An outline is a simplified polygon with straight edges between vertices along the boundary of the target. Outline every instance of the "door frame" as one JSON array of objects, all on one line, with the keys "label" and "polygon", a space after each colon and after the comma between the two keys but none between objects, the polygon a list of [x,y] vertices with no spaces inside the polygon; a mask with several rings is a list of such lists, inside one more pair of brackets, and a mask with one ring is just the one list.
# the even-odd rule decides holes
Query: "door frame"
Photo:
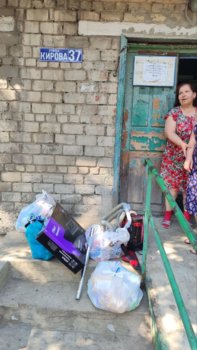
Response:
[{"label": "door frame", "polygon": [[128,119],[128,115],[124,115],[124,101],[125,97],[126,77],[126,68],[128,51],[139,51],[142,53],[150,48],[150,53],[156,50],[158,50],[165,54],[165,52],[179,54],[186,57],[192,56],[192,54],[197,54],[197,46],[192,41],[192,40],[187,43],[185,41],[177,40],[174,43],[172,39],[168,43],[165,39],[160,41],[152,39],[137,42],[137,38],[130,41],[125,35],[121,35],[120,46],[119,62],[118,77],[118,86],[117,99],[116,112],[115,135],[114,158],[113,186],[112,191],[112,200],[115,207],[119,202],[121,188],[120,187],[120,171],[121,167],[122,145],[122,139],[124,138],[123,131],[123,125],[124,121]]}]

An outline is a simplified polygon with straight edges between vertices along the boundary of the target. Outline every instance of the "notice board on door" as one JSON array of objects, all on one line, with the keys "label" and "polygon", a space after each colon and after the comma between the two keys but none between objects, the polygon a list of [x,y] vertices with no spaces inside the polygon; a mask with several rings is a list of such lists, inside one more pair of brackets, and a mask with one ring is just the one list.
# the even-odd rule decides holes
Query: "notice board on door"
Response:
[{"label": "notice board on door", "polygon": [[140,56],[135,56],[134,65],[133,85],[140,86],[174,86],[176,61],[177,57],[171,56],[150,56],[138,55]]}]

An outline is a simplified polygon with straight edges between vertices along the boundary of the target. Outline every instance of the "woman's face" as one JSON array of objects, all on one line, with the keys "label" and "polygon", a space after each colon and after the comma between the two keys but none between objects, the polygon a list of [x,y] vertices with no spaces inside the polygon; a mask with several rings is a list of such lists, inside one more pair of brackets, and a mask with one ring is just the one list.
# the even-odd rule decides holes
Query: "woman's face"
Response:
[{"label": "woman's face", "polygon": [[192,91],[192,90],[189,84],[184,84],[186,85],[181,86],[178,93],[178,98],[181,106],[188,106],[193,105],[193,102],[196,96],[196,93]]}]

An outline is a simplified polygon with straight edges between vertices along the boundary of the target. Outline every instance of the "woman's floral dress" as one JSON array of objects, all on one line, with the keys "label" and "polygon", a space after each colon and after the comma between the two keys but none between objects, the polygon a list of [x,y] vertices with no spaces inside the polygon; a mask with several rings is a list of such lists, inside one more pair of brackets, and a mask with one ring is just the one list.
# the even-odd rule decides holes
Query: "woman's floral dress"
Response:
[{"label": "woman's floral dress", "polygon": [[[183,153],[182,148],[176,145],[168,139],[167,141],[166,147],[162,156],[161,169],[160,173],[169,189],[174,189],[181,192],[185,192],[186,190],[188,178],[188,172],[183,168],[183,164],[185,160],[185,157]],[[171,109],[168,114],[164,117],[165,121],[170,115],[176,123],[176,133],[184,142],[188,143],[193,129],[193,118],[189,116],[185,116],[182,112],[180,107],[176,107]]]},{"label": "woman's floral dress", "polygon": [[189,213],[193,215],[197,215],[197,123],[194,128],[195,137],[196,141],[195,147],[193,155],[193,165],[192,170],[189,175],[187,190],[186,195],[186,209]]}]

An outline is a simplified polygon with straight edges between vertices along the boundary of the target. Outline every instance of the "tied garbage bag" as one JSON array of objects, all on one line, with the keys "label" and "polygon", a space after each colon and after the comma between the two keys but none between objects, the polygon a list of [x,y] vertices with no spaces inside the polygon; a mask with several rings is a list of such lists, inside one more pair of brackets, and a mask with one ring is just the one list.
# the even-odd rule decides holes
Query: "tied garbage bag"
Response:
[{"label": "tied garbage bag", "polygon": [[123,267],[119,261],[104,261],[99,263],[93,272],[88,282],[88,288],[87,292],[90,299],[95,307],[112,312],[117,313],[122,313],[133,310],[139,305],[141,300],[143,296],[143,292],[140,288],[141,278],[137,273],[128,271],[127,269]]},{"label": "tied garbage bag", "polygon": [[92,226],[88,228],[85,234],[86,236],[86,240],[89,241],[90,232],[92,227],[94,233],[92,237],[91,236],[91,241],[89,245],[91,246],[90,253],[90,258],[98,262],[101,261],[119,258],[123,255],[123,250],[122,252],[121,244],[126,245],[130,238],[130,235],[126,228],[118,228],[114,231],[103,231],[102,226],[98,225],[92,225]]},{"label": "tied garbage bag", "polygon": [[20,212],[15,225],[17,231],[25,232],[25,228],[28,224],[34,220],[35,220],[40,217],[42,217],[45,222],[51,215],[56,204],[56,203],[52,196],[50,196],[47,192],[43,190],[41,194],[36,195],[36,200],[27,206],[23,208]]},{"label": "tied garbage bag", "polygon": [[35,221],[31,223],[26,227],[25,235],[30,247],[33,259],[48,260],[52,259],[53,258],[53,254],[46,249],[43,245],[36,240],[36,239],[38,235],[41,231],[43,227],[43,223],[39,221]]}]

